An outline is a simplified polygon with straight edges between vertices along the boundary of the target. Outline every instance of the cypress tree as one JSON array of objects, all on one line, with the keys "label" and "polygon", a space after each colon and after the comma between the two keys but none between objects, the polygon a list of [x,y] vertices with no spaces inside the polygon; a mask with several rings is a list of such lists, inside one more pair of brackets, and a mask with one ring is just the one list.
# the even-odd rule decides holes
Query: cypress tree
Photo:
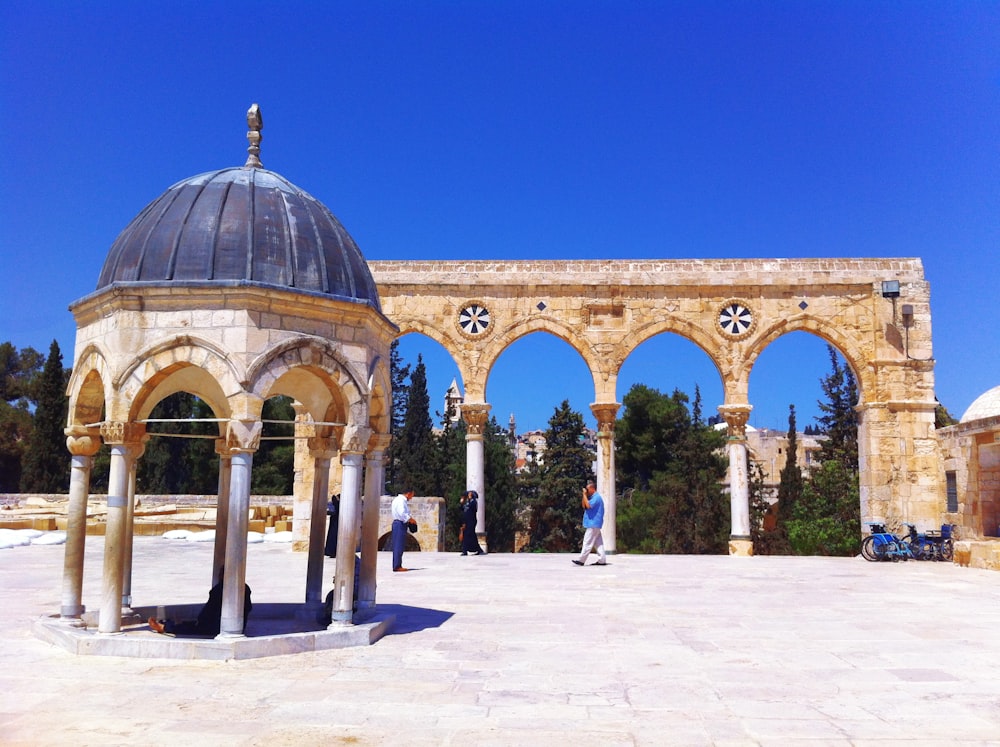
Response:
[{"label": "cypress tree", "polygon": [[584,424],[582,415],[572,410],[567,399],[555,410],[545,433],[546,449],[541,467],[537,498],[531,508],[531,548],[551,552],[564,552],[578,549],[583,537],[581,499],[582,491],[587,481],[593,478],[591,466],[594,457],[583,444]]},{"label": "cypress tree", "polygon": [[785,464],[780,473],[780,479],[778,488],[777,529],[780,537],[779,544],[787,541],[789,524],[794,514],[795,508],[802,495],[803,487],[803,479],[800,467],[797,463],[797,437],[795,409],[794,405],[789,405],[789,425]]},{"label": "cypress tree", "polygon": [[407,406],[402,427],[397,436],[395,491],[410,489],[420,495],[433,495],[437,489],[439,460],[433,433],[426,379],[426,370],[420,355],[412,374],[407,392]]},{"label": "cypress tree", "polygon": [[53,340],[43,370],[34,387],[35,410],[30,438],[24,456],[21,483],[22,492],[49,493],[66,493],[69,485],[69,458],[64,430],[67,421],[68,403],[65,394],[67,374],[62,365],[62,356],[57,342]]}]

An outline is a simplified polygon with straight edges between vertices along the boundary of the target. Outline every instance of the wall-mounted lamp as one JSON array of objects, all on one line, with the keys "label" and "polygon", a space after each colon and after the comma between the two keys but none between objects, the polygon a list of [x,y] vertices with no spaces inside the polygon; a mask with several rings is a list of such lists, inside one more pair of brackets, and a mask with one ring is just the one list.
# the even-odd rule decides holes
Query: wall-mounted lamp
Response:
[{"label": "wall-mounted lamp", "polygon": [[881,293],[884,298],[898,298],[900,295],[900,284],[898,280],[891,280],[887,281],[882,281],[881,287],[882,287]]},{"label": "wall-mounted lamp", "polygon": [[910,304],[903,304],[901,308],[902,320],[904,328],[908,329],[912,326],[913,320],[913,306]]}]

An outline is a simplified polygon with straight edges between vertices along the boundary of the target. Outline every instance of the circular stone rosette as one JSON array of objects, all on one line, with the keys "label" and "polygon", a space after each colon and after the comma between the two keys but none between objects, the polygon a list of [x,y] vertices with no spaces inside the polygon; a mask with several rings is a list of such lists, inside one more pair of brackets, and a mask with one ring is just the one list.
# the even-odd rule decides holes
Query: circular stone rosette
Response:
[{"label": "circular stone rosette", "polygon": [[720,306],[717,315],[717,329],[726,339],[737,340],[744,339],[750,335],[756,326],[756,316],[747,301],[740,299],[729,299]]},{"label": "circular stone rosette", "polygon": [[490,311],[483,302],[474,300],[463,304],[456,317],[456,326],[461,334],[470,339],[481,339],[493,330],[493,319]]}]

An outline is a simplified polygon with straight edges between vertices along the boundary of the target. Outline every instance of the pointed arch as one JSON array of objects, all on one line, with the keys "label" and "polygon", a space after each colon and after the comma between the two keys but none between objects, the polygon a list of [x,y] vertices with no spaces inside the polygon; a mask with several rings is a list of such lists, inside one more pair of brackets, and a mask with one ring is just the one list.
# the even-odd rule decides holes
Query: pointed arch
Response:
[{"label": "pointed arch", "polygon": [[321,338],[300,336],[274,346],[257,357],[248,367],[248,391],[264,400],[279,394],[286,394],[301,403],[313,419],[367,425],[369,389],[366,378],[343,354],[336,345]]}]

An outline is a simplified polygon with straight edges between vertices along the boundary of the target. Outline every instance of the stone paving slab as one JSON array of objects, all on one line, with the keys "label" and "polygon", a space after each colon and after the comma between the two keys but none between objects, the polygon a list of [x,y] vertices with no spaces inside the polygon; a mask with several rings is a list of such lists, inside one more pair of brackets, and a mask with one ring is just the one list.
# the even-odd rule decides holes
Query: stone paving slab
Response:
[{"label": "stone paving slab", "polygon": [[[63,553],[62,546],[27,546],[0,551],[0,745],[122,744],[305,745],[771,745],[1000,744],[1000,573],[936,563],[871,564],[859,559],[612,556],[607,567],[573,567],[570,555],[508,555],[406,554],[409,573],[393,574],[386,553],[379,558],[379,611],[396,617],[387,635],[371,646],[300,653],[253,660],[207,661],[76,656],[33,636],[33,623],[59,609]],[[212,545],[135,537],[133,596],[135,606],[198,604],[206,597],[211,575]],[[295,604],[303,599],[307,558],[284,545],[250,545],[247,573],[256,604]],[[99,604],[103,537],[87,537],[84,601],[91,609]]]}]

